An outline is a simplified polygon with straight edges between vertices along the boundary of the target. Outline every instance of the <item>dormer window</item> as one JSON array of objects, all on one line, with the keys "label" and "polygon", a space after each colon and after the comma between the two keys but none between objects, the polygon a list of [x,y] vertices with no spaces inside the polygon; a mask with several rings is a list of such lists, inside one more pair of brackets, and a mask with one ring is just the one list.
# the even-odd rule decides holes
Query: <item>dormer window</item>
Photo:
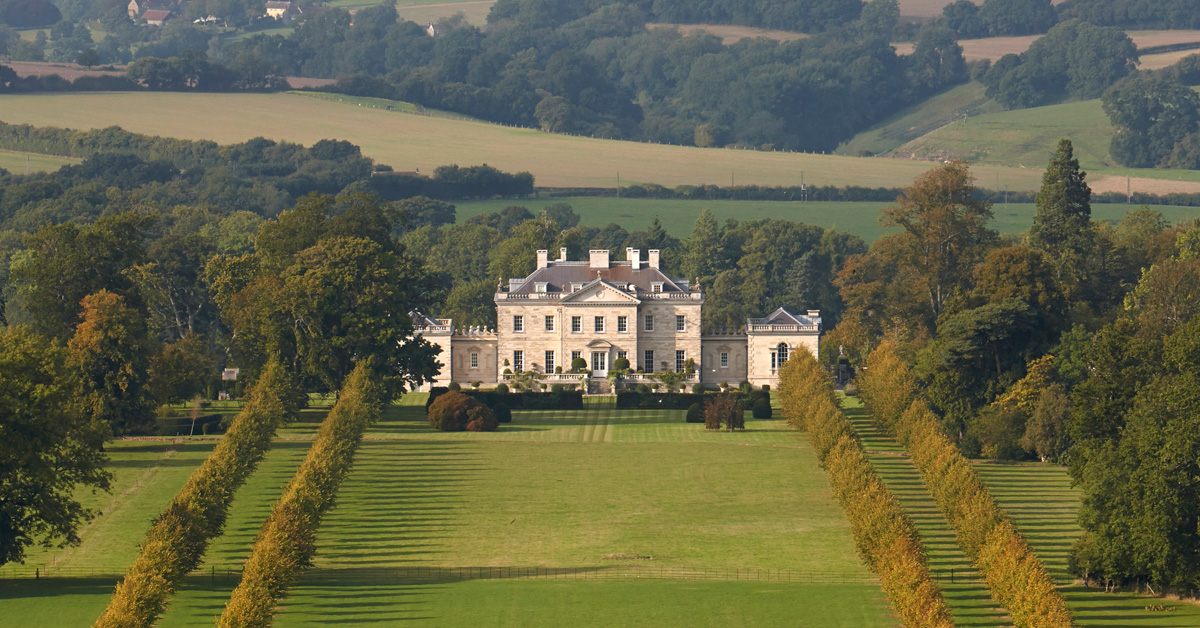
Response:
[{"label": "dormer window", "polygon": [[539,294],[543,294],[547,293],[548,288],[548,284],[545,282],[536,282],[535,285],[535,291]]},{"label": "dormer window", "polygon": [[575,282],[571,282],[571,291],[574,292],[578,291],[582,289],[583,285],[582,283]]},{"label": "dormer window", "polygon": [[651,293],[663,293],[663,286],[664,286],[663,282],[653,282],[651,285]]}]

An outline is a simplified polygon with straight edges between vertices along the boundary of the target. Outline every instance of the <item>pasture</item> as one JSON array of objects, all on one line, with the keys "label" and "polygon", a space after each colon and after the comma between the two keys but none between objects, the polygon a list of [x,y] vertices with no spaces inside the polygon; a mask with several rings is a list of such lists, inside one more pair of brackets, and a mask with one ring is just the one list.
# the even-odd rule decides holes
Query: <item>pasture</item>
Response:
[{"label": "pasture", "polygon": [[[968,61],[985,59],[995,61],[1007,54],[1021,54],[1043,35],[993,37],[978,39],[965,39],[958,41],[963,49],[963,56]],[[1200,31],[1192,30],[1148,30],[1126,32],[1137,48],[1142,49],[1188,44],[1200,44]],[[913,53],[914,43],[895,43],[896,53],[905,55]]]},{"label": "pasture", "polygon": [[765,38],[783,42],[799,40],[808,36],[807,34],[789,31],[775,30],[745,26],[718,24],[688,24],[646,23],[646,29],[661,28],[675,28],[683,35],[688,36],[698,33],[707,33],[721,38],[723,44],[728,45],[735,43],[743,39]]},{"label": "pasture", "polygon": [[27,170],[31,172],[44,172],[56,170],[64,165],[79,163],[78,159],[33,153],[0,150],[0,168],[14,174],[25,174]]},{"label": "pasture", "polygon": [[[334,620],[354,624],[592,626],[623,625],[704,626],[895,626],[874,578],[858,561],[847,525],[804,438],[776,420],[748,421],[745,433],[706,432],[701,424],[684,424],[682,411],[619,411],[592,405],[581,411],[514,411],[514,422],[493,433],[430,433],[421,405],[393,406],[368,434],[355,464],[318,536],[315,569],[305,574],[283,604],[276,626],[326,625]],[[139,443],[119,459],[130,465],[121,489],[142,506],[106,509],[69,564],[60,561],[63,578],[0,580],[7,616],[19,624],[87,625],[101,612],[119,570],[128,564],[152,514],[162,507],[211,446],[211,441],[183,439],[180,443]],[[257,472],[237,494],[224,535],[212,544],[203,567],[185,582],[159,626],[207,626],[222,608],[260,522],[302,458],[321,411],[312,411],[281,434]],[[173,446],[172,465],[136,481]]]},{"label": "pasture", "polygon": [[[1070,547],[1081,531],[1076,522],[1080,498],[1064,467],[1035,463],[1001,464],[980,461],[975,467],[999,505],[1014,522],[1057,583],[1072,610],[1079,625],[1086,627],[1182,627],[1200,625],[1200,606],[1168,600],[1148,598],[1125,592],[1111,593],[1075,584],[1067,571],[1067,556]],[[877,471],[910,512],[929,550],[930,565],[935,569],[950,568],[967,576],[967,583],[948,585],[944,577],[942,583],[959,625],[1002,625],[989,608],[986,587],[958,548],[954,535],[925,486],[918,470],[908,460],[903,447],[877,429],[857,398],[845,398],[847,412]],[[1157,604],[1168,610],[1151,610]],[[959,608],[968,612],[961,616]]]},{"label": "pasture", "polygon": [[[728,219],[743,221],[762,219],[780,219],[805,223],[855,234],[869,243],[888,232],[879,223],[880,211],[892,203],[858,202],[811,202],[712,200],[667,200],[602,197],[560,197],[551,198],[474,201],[455,202],[458,222],[484,212],[497,212],[510,205],[523,205],[535,214],[550,204],[567,203],[581,216],[581,224],[599,228],[615,222],[629,231],[645,230],[656,217],[671,236],[682,238],[689,236],[700,212],[708,208],[721,224]],[[1019,233],[1029,229],[1036,207],[1031,203],[1000,203],[993,204],[994,217],[989,226],[1001,233]],[[1092,204],[1092,217],[1097,220],[1114,221],[1122,219],[1128,211],[1137,207],[1125,204]],[[1200,217],[1200,207],[1154,206],[1170,222],[1191,220]],[[987,188],[989,182],[981,180],[977,184]]]}]

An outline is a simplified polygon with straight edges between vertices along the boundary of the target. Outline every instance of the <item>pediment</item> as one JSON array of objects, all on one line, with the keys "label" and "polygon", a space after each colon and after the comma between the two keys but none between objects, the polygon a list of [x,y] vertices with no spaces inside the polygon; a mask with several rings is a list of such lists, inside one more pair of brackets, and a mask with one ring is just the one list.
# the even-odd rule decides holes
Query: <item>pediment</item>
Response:
[{"label": "pediment", "polygon": [[600,348],[610,349],[615,346],[610,342],[602,339],[597,339],[590,342],[585,346],[591,349],[602,349]]},{"label": "pediment", "polygon": [[639,304],[640,300],[619,289],[614,285],[603,280],[596,279],[579,290],[563,298],[561,303],[582,304]]}]

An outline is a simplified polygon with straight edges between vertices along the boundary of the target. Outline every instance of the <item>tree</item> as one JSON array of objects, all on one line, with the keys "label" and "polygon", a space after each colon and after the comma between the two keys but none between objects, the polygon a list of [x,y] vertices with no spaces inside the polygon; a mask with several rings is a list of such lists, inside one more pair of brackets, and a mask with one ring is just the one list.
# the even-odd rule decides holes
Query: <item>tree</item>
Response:
[{"label": "tree", "polygon": [[105,289],[84,298],[81,303],[83,319],[68,343],[68,364],[75,374],[78,386],[74,400],[83,416],[90,422],[107,426],[111,433],[120,435],[143,432],[152,424],[154,407],[148,391],[148,367],[150,348],[142,316],[125,305],[122,297]]},{"label": "tree", "polygon": [[971,266],[982,256],[986,245],[996,238],[996,233],[986,227],[992,216],[991,203],[974,198],[974,181],[965,162],[956,161],[920,175],[898,200],[898,205],[884,210],[882,221],[885,227],[900,227],[903,231],[897,241],[902,263],[910,267],[921,280],[930,308],[935,316],[940,315],[947,301],[966,286]]},{"label": "tree", "polygon": [[1030,242],[1036,248],[1046,252],[1055,267],[1058,281],[1070,284],[1086,275],[1085,261],[1091,253],[1095,236],[1091,228],[1090,189],[1086,182],[1086,173],[1080,169],[1078,160],[1074,158],[1072,142],[1064,137],[1060,142],[1043,176],[1042,186],[1036,197],[1036,209],[1030,233]]},{"label": "tree", "polygon": [[724,426],[728,432],[737,429],[744,429],[744,410],[741,404],[734,395],[726,394],[712,396],[704,402],[704,420],[706,429],[719,430]]},{"label": "tree", "polygon": [[943,16],[948,27],[961,39],[970,39],[987,37],[988,28],[979,15],[979,6],[970,0],[957,0],[943,7]]},{"label": "tree", "polygon": [[205,265],[214,252],[214,248],[206,238],[198,235],[181,236],[167,235],[153,242],[147,252],[148,262],[132,267],[128,274],[135,279],[151,313],[151,325],[168,341],[180,339],[189,334],[206,334],[211,331],[217,314],[202,277]]},{"label": "tree", "polygon": [[156,400],[162,404],[181,403],[192,400],[205,391],[207,384],[215,378],[216,362],[202,339],[194,334],[187,334],[175,342],[164,345],[161,351],[150,360],[150,371],[149,388]]},{"label": "tree", "polygon": [[1057,15],[1050,0],[984,0],[978,15],[988,27],[990,34],[994,36],[1017,36],[1044,33],[1057,23]]},{"label": "tree", "polygon": [[1032,413],[1026,423],[1026,430],[1020,441],[1021,446],[1028,452],[1035,455],[1044,462],[1058,462],[1070,446],[1069,425],[1071,407],[1071,399],[1062,385],[1055,383],[1042,390]]},{"label": "tree", "polygon": [[1110,145],[1110,153],[1120,164],[1130,167],[1165,167],[1177,142],[1200,129],[1200,95],[1185,86],[1158,78],[1138,76],[1126,79],[1115,85],[1102,96],[1102,105],[1116,131]]},{"label": "tree", "polygon": [[413,226],[430,225],[436,227],[449,224],[453,224],[456,220],[456,209],[454,205],[443,201],[433,199],[423,196],[418,196],[398,201],[395,206],[397,210],[405,215]]},{"label": "tree", "polygon": [[110,476],[103,468],[105,460],[101,447],[108,426],[88,421],[73,409],[71,401],[73,390],[71,369],[66,365],[66,352],[58,345],[22,326],[0,328],[0,446],[0,565],[24,559],[27,547],[39,542],[47,547],[57,544],[75,544],[80,541],[76,532],[81,524],[91,519],[96,512],[81,505],[75,498],[81,486],[108,491]]},{"label": "tree", "polygon": [[711,211],[703,209],[695,221],[691,235],[686,242],[681,262],[681,270],[687,278],[710,283],[720,269],[719,264],[723,257],[720,227]]}]

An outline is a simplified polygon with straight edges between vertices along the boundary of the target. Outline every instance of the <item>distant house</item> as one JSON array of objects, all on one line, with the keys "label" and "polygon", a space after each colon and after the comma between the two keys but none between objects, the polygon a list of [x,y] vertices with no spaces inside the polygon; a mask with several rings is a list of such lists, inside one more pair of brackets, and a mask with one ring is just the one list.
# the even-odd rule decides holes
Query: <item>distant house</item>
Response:
[{"label": "distant house", "polygon": [[266,3],[266,16],[282,22],[289,22],[302,12],[298,5],[294,2],[277,0],[271,0]]},{"label": "distant house", "polygon": [[425,29],[427,33],[430,37],[435,37],[438,31],[435,25],[430,22]]},{"label": "distant house", "polygon": [[174,15],[170,10],[160,9],[151,9],[144,12],[141,17],[145,20],[148,25],[157,26],[161,26]]},{"label": "distant house", "polygon": [[131,0],[127,5],[127,13],[131,19],[136,19],[150,9],[162,9],[162,3],[151,0]]}]

